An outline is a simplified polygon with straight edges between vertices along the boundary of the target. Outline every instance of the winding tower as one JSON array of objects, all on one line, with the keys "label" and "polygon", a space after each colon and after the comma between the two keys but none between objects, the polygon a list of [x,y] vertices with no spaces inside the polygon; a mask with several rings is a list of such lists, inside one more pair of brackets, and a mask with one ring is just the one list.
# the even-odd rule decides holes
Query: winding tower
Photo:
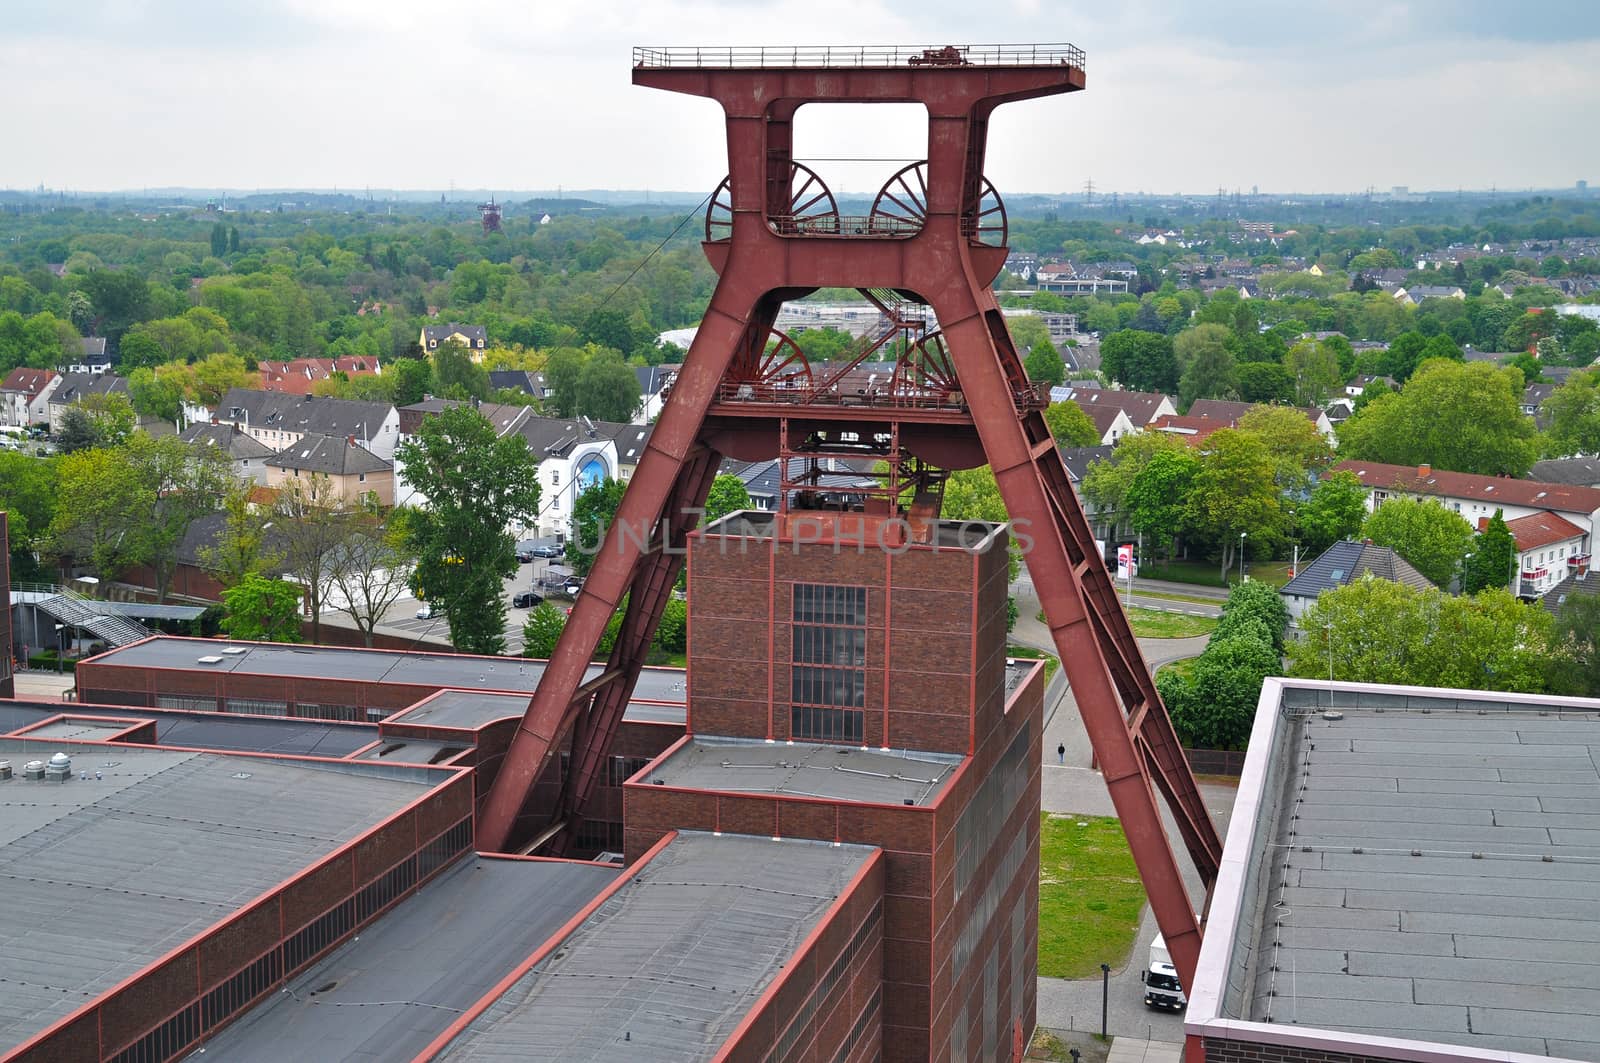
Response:
[{"label": "winding tower", "polygon": [[[1222,848],[1042,415],[1048,396],[1027,378],[990,285],[1008,255],[1004,201],[983,174],[989,116],[1003,103],[1083,90],[1084,55],[1071,45],[920,48],[635,49],[634,84],[715,99],[725,110],[729,174],[708,200],[703,247],[720,280],[601,551],[482,810],[479,848],[503,848],[513,841],[562,852],[595,787],[658,621],[684,563],[684,547],[722,458],[783,459],[777,537],[800,534],[785,523],[803,511],[809,521],[828,508],[898,520],[911,533],[936,515],[947,470],[991,465],[1138,868],[1181,977],[1191,980],[1199,952],[1200,920],[1188,896],[1157,798],[1159,792],[1193,861],[1209,888]],[[910,103],[927,108],[927,157],[895,173],[863,216],[843,216],[822,177],[793,156],[793,118],[805,103]],[[781,305],[823,287],[857,288],[885,317],[841,365],[815,366],[773,325]],[[571,764],[555,814],[525,807],[531,787],[549,759],[570,748]],[[881,472],[876,486],[825,494],[822,476],[835,458],[869,458]],[[584,671],[613,612],[626,601],[620,632],[603,671],[587,679]],[[894,354],[893,373],[864,373],[859,366],[886,349]],[[915,305],[932,307],[938,329],[928,329]]]}]

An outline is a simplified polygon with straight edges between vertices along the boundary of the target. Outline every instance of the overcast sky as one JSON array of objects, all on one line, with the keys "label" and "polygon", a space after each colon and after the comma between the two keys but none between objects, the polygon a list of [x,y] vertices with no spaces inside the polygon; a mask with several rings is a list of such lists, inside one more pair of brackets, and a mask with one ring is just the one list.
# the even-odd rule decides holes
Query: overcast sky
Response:
[{"label": "overcast sky", "polygon": [[[590,0],[5,0],[0,52],[0,186],[106,190],[148,187],[489,189],[614,188],[709,191],[726,171],[718,109],[709,101],[630,86],[631,45],[1072,42],[1087,51],[1088,92],[1002,107],[991,124],[988,175],[1002,191],[1110,191],[1321,190],[1567,187],[1580,177],[1600,186],[1595,104],[1600,100],[1600,21],[1595,0],[1392,0],[1356,6],[1259,0],[1076,2],[1069,0]],[[806,115],[797,124],[799,155],[919,158],[924,131],[916,115]],[[870,193],[896,168],[893,164],[818,164],[836,192]]]}]

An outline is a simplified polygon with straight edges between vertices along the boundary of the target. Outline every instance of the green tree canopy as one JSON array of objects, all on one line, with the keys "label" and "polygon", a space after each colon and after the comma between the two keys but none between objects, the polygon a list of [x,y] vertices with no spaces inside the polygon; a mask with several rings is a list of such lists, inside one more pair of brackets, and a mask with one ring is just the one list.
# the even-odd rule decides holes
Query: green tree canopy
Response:
[{"label": "green tree canopy", "polygon": [[269,578],[250,572],[236,586],[223,590],[222,596],[226,614],[221,628],[234,638],[296,644],[301,641],[300,587],[286,581]]},{"label": "green tree canopy", "polygon": [[1340,470],[1320,480],[1312,491],[1308,500],[1299,510],[1301,540],[1309,559],[1319,555],[1336,542],[1353,537],[1359,532],[1366,517],[1366,489],[1356,474]]},{"label": "green tree canopy", "polygon": [[1447,587],[1455,575],[1473,538],[1473,529],[1465,519],[1436,500],[1419,501],[1396,497],[1381,504],[1365,519],[1362,534],[1378,545],[1390,547],[1438,587]]},{"label": "green tree canopy", "polygon": [[1198,398],[1232,399],[1237,397],[1237,362],[1232,350],[1235,340],[1234,334],[1225,326],[1217,324],[1200,324],[1181,333],[1174,342],[1174,349],[1181,372],[1179,386],[1181,403],[1186,409]]},{"label": "green tree canopy", "polygon": [[1288,644],[1289,675],[1325,679],[1331,667],[1338,681],[1431,686],[1538,693],[1546,688],[1552,616],[1539,605],[1524,605],[1505,590],[1488,590],[1474,596],[1452,596],[1436,589],[1420,589],[1368,575],[1343,587],[1325,591],[1299,620],[1304,637]]},{"label": "green tree canopy", "polygon": [[1127,388],[1139,391],[1169,393],[1177,390],[1178,368],[1171,338],[1163,334],[1133,329],[1111,332],[1101,340],[1101,371]]},{"label": "green tree canopy", "polygon": [[1339,428],[1340,456],[1403,465],[1430,464],[1437,468],[1486,475],[1525,476],[1538,455],[1535,425],[1521,411],[1521,372],[1485,364],[1432,360],[1423,364],[1398,394],[1381,395],[1356,412]]},{"label": "green tree canopy", "polygon": [[1023,360],[1024,370],[1030,380],[1050,386],[1060,385],[1065,379],[1065,365],[1058,351],[1048,338],[1044,338],[1032,346]]},{"label": "green tree canopy", "polygon": [[507,528],[530,523],[538,512],[540,493],[536,459],[520,435],[497,436],[493,425],[473,408],[459,405],[424,419],[414,439],[403,442],[397,450],[409,480],[429,502],[426,508],[410,511],[406,523],[410,544],[418,559],[413,584],[447,608],[452,643],[463,652],[495,654],[504,649],[505,604],[501,595],[502,581],[516,573],[515,540]]},{"label": "green tree canopy", "polygon": [[1176,555],[1176,542],[1188,517],[1188,496],[1202,465],[1200,459],[1191,451],[1184,449],[1156,452],[1132,480],[1125,499],[1131,524],[1138,532],[1164,547],[1169,558]]},{"label": "green tree canopy", "polygon": [[587,576],[611,532],[626,489],[626,484],[608,477],[583,489],[574,502],[571,520],[571,535],[565,547],[567,564],[580,576]]},{"label": "green tree canopy", "polygon": [[1503,511],[1498,509],[1483,529],[1474,536],[1462,575],[1462,592],[1471,594],[1485,589],[1509,587],[1513,579],[1512,570],[1515,561],[1516,549],[1515,539],[1503,518]]},{"label": "green tree canopy", "polygon": [[565,625],[566,618],[561,609],[547,601],[541,603],[530,612],[524,623],[522,656],[547,660],[553,655],[557,643]]},{"label": "green tree canopy", "polygon": [[732,513],[752,508],[752,501],[744,482],[737,476],[730,474],[720,474],[714,478],[705,503],[705,513],[699,525],[704,527]]},{"label": "green tree canopy", "polygon": [[1076,447],[1093,446],[1101,443],[1101,437],[1093,422],[1075,401],[1069,399],[1049,404],[1043,412],[1044,419],[1058,445]]},{"label": "green tree canopy", "polygon": [[1274,478],[1276,468],[1272,455],[1258,437],[1238,429],[1222,429],[1209,436],[1187,500],[1187,525],[1219,544],[1221,576],[1225,579],[1234,561],[1234,551],[1241,546],[1240,532],[1259,536],[1275,529],[1280,516],[1279,493]]}]

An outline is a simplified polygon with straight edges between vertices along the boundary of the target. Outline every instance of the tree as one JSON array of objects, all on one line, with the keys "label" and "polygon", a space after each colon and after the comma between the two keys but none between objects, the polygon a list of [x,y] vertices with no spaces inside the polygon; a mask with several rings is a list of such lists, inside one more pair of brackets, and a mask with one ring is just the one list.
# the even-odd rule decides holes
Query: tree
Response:
[{"label": "tree", "polygon": [[1321,472],[1331,463],[1333,455],[1327,440],[1303,411],[1295,408],[1259,406],[1245,413],[1238,421],[1238,429],[1260,440],[1274,460],[1275,468],[1274,478],[1282,492],[1302,492],[1308,476]]},{"label": "tree", "polygon": [[682,654],[686,651],[687,629],[687,607],[684,601],[673,598],[666,602],[654,637],[655,645],[663,652],[672,655]]},{"label": "tree", "polygon": [[320,642],[320,619],[332,581],[334,563],[346,533],[342,499],[330,478],[324,474],[314,473],[306,477],[287,481],[280,491],[274,507],[273,523],[283,550],[283,571],[299,582],[304,591],[311,624],[311,641]]},{"label": "tree", "polygon": [[597,420],[625,423],[630,421],[639,404],[641,392],[638,378],[633,368],[625,364],[616,352],[600,348],[583,366],[576,383],[574,416],[581,414]]},{"label": "tree", "polygon": [[1158,678],[1158,687],[1181,743],[1192,748],[1241,749],[1248,742],[1264,677],[1278,673],[1280,660],[1270,644],[1250,633],[1212,640],[1192,667],[1190,679],[1166,670]]},{"label": "tree", "polygon": [[550,391],[549,401],[559,416],[568,417],[575,416],[577,404],[577,384],[588,356],[582,348],[562,347],[554,350],[549,354],[544,369],[547,385]]},{"label": "tree", "polygon": [[1555,388],[1542,407],[1542,411],[1549,420],[1546,448],[1550,454],[1558,456],[1600,453],[1600,385],[1600,374],[1589,372],[1573,372],[1565,383]]},{"label": "tree", "polygon": [[1366,489],[1355,474],[1347,471],[1339,471],[1321,480],[1312,491],[1309,499],[1299,510],[1301,542],[1312,558],[1319,555],[1334,543],[1354,536],[1359,532],[1366,517]]},{"label": "tree", "polygon": [[615,523],[616,514],[624,496],[626,484],[608,477],[583,489],[574,502],[571,520],[571,535],[565,547],[567,564],[579,575],[586,578]]},{"label": "tree", "polygon": [[1272,362],[1247,362],[1236,366],[1236,376],[1240,401],[1256,403],[1287,403],[1295,400],[1295,386],[1293,377],[1283,365]]},{"label": "tree", "polygon": [[1174,349],[1181,372],[1179,387],[1181,401],[1186,408],[1199,398],[1233,398],[1237,393],[1236,360],[1230,349],[1234,334],[1226,327],[1216,324],[1201,324],[1180,334],[1174,342]]},{"label": "tree", "polygon": [[184,394],[181,384],[170,376],[158,376],[155,370],[147,366],[141,366],[132,370],[128,378],[129,396],[132,407],[137,413],[169,422],[174,421],[180,416]]},{"label": "tree", "polygon": [[1294,382],[1294,401],[1301,406],[1322,405],[1339,387],[1344,380],[1336,350],[1314,339],[1306,339],[1293,346],[1284,357],[1284,365]]},{"label": "tree", "polygon": [[1600,596],[1586,593],[1573,593],[1557,606],[1553,626],[1549,638],[1547,655],[1550,661],[1550,686],[1553,693],[1592,697],[1600,694]]},{"label": "tree", "polygon": [[426,397],[432,378],[432,369],[427,361],[414,358],[400,358],[385,364],[384,376],[393,378],[393,389],[392,402],[401,407],[421,402]]},{"label": "tree", "polygon": [[737,476],[730,474],[721,474],[716,476],[709,490],[705,505],[705,513],[700,522],[700,527],[705,527],[731,513],[751,508],[752,501],[744,482]]},{"label": "tree", "polygon": [[1367,575],[1345,586],[1325,591],[1299,621],[1305,636],[1287,646],[1290,676],[1325,679],[1331,669],[1337,681],[1432,686],[1536,693],[1545,689],[1549,672],[1548,652],[1553,624],[1551,615],[1540,605],[1525,605],[1504,590],[1486,590],[1474,596],[1452,596],[1434,588],[1421,589]]},{"label": "tree", "polygon": [[1109,333],[1101,342],[1101,370],[1108,376],[1130,389],[1151,392],[1169,393],[1176,390],[1178,379],[1178,367],[1171,338],[1162,334],[1130,329]]},{"label": "tree", "polygon": [[7,512],[12,580],[30,580],[38,576],[35,553],[46,546],[59,492],[57,459],[35,457],[12,451],[0,451],[0,511]]},{"label": "tree", "polygon": [[1516,369],[1501,369],[1488,364],[1432,360],[1423,364],[1399,393],[1379,396],[1357,411],[1339,428],[1340,452],[1343,457],[1406,465],[1430,464],[1437,468],[1486,475],[1525,476],[1537,456],[1536,430],[1532,420],[1521,413],[1522,377]]},{"label": "tree", "polygon": [[137,557],[137,529],[148,516],[150,503],[134,470],[112,449],[92,448],[73,452],[58,459],[59,485],[50,531],[48,551],[58,557],[71,557],[88,563],[102,581],[109,581]]},{"label": "tree", "polygon": [[331,583],[336,608],[350,617],[362,634],[366,645],[371,648],[376,624],[409,585],[415,559],[401,521],[391,522],[376,501],[369,498],[348,515],[344,536],[331,560]]},{"label": "tree", "polygon": [[1288,608],[1277,589],[1266,583],[1258,581],[1241,581],[1233,586],[1223,607],[1220,623],[1213,637],[1226,637],[1245,623],[1256,624],[1264,631],[1275,652],[1281,653],[1284,647],[1284,634],[1290,618]]},{"label": "tree", "polygon": [[200,548],[197,555],[200,565],[225,589],[238,585],[247,575],[268,573],[282,561],[283,552],[267,541],[272,521],[257,513],[251,501],[253,483],[247,481],[231,483],[222,494],[221,505],[224,521],[214,543]]},{"label": "tree", "polygon": [[134,541],[133,554],[150,566],[155,579],[158,603],[164,600],[177,567],[179,549],[193,523],[212,512],[233,482],[228,457],[217,448],[208,446],[192,447],[173,436],[153,438],[139,431],[117,453],[136,477],[149,509],[137,525],[129,529]]},{"label": "tree", "polygon": [[[1127,494],[1138,473],[1159,453],[1165,451],[1188,451],[1188,446],[1181,437],[1163,432],[1144,431],[1125,435],[1117,441],[1109,458],[1090,463],[1081,485],[1083,495],[1100,513],[1118,521],[1123,519],[1128,510]],[[948,514],[950,491],[947,485],[945,510]],[[951,478],[953,484],[959,473]],[[998,501],[998,488],[994,494]]]},{"label": "tree", "polygon": [[1023,368],[1030,380],[1052,386],[1060,385],[1065,379],[1065,365],[1058,351],[1047,337],[1031,347],[1023,360]]},{"label": "tree", "polygon": [[540,495],[537,460],[520,434],[497,437],[494,426],[474,409],[460,405],[424,419],[415,437],[402,443],[397,452],[410,480],[429,501],[428,508],[409,511],[406,522],[408,541],[418,559],[413,585],[447,608],[452,643],[463,652],[496,654],[504,648],[505,605],[501,593],[503,581],[516,573],[515,540],[507,528],[529,524],[538,512]]},{"label": "tree", "polygon": [[1220,571],[1224,580],[1233,564],[1233,551],[1241,545],[1240,532],[1255,533],[1276,527],[1279,516],[1278,490],[1274,480],[1275,462],[1260,439],[1238,429],[1222,429],[1209,436],[1187,500],[1186,523],[1220,545]]},{"label": "tree", "polygon": [[1461,590],[1471,595],[1487,588],[1505,588],[1511,584],[1516,552],[1515,538],[1503,518],[1503,511],[1498,509],[1485,527],[1475,536],[1463,570]]},{"label": "tree", "polygon": [[547,660],[552,656],[567,619],[561,610],[546,600],[531,611],[524,624],[522,656]]},{"label": "tree", "polygon": [[234,638],[285,643],[302,642],[299,602],[303,590],[291,583],[250,573],[237,585],[223,591],[222,598],[227,615],[222,621],[222,629]]},{"label": "tree", "polygon": [[457,399],[486,398],[490,388],[489,372],[473,362],[469,349],[459,342],[447,341],[432,352],[432,391],[437,396]]},{"label": "tree", "polygon": [[1431,582],[1440,587],[1447,586],[1456,573],[1472,540],[1473,530],[1465,519],[1436,500],[1419,501],[1397,497],[1385,502],[1369,515],[1363,525],[1362,534],[1376,544],[1392,548]]},{"label": "tree", "polygon": [[125,441],[135,428],[137,419],[128,397],[117,393],[104,393],[85,396],[62,413],[62,423],[57,435],[58,448],[64,453],[95,447],[105,448],[118,446]]},{"label": "tree", "polygon": [[1080,447],[1098,445],[1102,437],[1093,422],[1076,402],[1070,399],[1048,405],[1043,412],[1043,417],[1058,445]]},{"label": "tree", "polygon": [[1176,541],[1183,528],[1187,513],[1187,495],[1199,471],[1200,460],[1186,448],[1182,450],[1166,450],[1158,453],[1134,476],[1125,499],[1131,524],[1141,534],[1164,546],[1169,559],[1176,555]]}]

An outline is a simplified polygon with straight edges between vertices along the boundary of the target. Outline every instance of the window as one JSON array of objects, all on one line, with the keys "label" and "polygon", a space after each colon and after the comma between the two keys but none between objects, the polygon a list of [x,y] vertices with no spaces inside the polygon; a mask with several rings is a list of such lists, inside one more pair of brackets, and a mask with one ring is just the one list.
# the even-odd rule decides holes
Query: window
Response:
[{"label": "window", "polygon": [[864,713],[866,628],[866,589],[862,587],[798,584],[793,587],[791,671],[791,737],[798,739],[860,743],[864,737]]},{"label": "window", "polygon": [[361,472],[358,476],[358,482],[365,483],[365,474]]},{"label": "window", "polygon": [[552,469],[551,474],[551,486],[559,486],[560,480],[560,474],[558,469]]}]

